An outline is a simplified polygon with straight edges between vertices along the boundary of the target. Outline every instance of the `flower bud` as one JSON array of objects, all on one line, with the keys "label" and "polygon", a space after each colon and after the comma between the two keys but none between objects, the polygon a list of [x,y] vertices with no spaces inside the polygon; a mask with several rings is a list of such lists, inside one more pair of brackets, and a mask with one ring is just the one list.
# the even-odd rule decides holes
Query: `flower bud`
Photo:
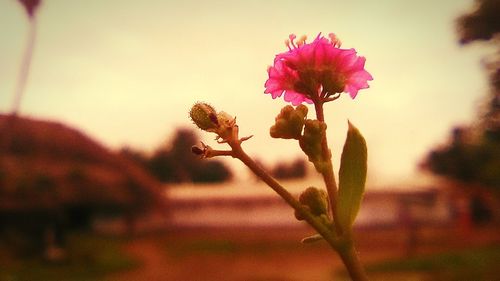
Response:
[{"label": "flower bud", "polygon": [[328,196],[326,191],[319,189],[315,187],[309,187],[299,195],[299,202],[309,207],[309,208],[314,215],[319,216],[327,213],[328,207]]},{"label": "flower bud", "polygon": [[[298,210],[295,210],[294,213],[295,218],[299,221],[301,221],[305,220],[305,218],[302,213]],[[308,206],[304,206],[304,208],[308,210],[309,212],[310,210]]]},{"label": "flower bud", "polygon": [[316,120],[306,119],[304,125],[304,132],[302,136],[299,140],[299,144],[301,148],[308,157],[308,160],[313,163],[316,169],[320,172],[326,167],[329,159],[325,159],[322,150],[322,145],[321,143],[323,138],[326,133],[326,129],[327,127],[326,123]]},{"label": "flower bud", "polygon": [[304,124],[304,120],[307,115],[308,110],[305,105],[300,105],[295,108],[289,105],[281,109],[281,111],[275,119],[275,123],[270,129],[270,133],[271,137],[275,138],[292,139],[300,139]]},{"label": "flower bud", "polygon": [[217,118],[217,113],[214,108],[210,105],[206,103],[198,102],[191,109],[189,113],[191,119],[200,129],[211,132],[215,132],[219,125],[218,116]]},{"label": "flower bud", "polygon": [[192,146],[191,149],[192,153],[196,155],[202,156],[204,154],[204,150],[196,146]]},{"label": "flower bud", "polygon": [[[328,196],[326,192],[315,187],[309,187],[299,195],[299,201],[303,206],[304,208],[310,212],[315,216],[319,217],[319,218],[323,223],[328,224],[330,223],[327,213],[328,211]],[[300,221],[306,219],[300,211],[295,210],[294,216],[295,214],[296,219]]]}]

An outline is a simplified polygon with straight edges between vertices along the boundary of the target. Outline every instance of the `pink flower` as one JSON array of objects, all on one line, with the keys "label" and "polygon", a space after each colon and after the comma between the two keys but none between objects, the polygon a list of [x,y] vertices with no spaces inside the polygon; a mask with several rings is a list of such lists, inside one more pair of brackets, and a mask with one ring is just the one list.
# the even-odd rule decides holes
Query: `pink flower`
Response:
[{"label": "pink flower", "polygon": [[364,68],[365,58],[357,55],[355,49],[340,49],[340,42],[332,33],[329,40],[319,34],[312,43],[306,43],[304,37],[295,42],[295,35],[292,34],[286,42],[289,51],[277,55],[272,66],[268,70],[269,77],[265,84],[265,93],[272,95],[273,99],[284,95],[284,100],[295,105],[303,103],[325,102],[336,99],[342,92],[346,92],[354,99],[360,89],[369,88],[367,81],[374,79]]}]

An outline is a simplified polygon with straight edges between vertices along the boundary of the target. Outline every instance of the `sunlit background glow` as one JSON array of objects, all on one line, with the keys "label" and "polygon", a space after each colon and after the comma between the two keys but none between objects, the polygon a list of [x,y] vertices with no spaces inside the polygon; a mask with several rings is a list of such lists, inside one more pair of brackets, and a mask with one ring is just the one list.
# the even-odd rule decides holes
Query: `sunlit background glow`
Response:
[{"label": "sunlit background glow", "polygon": [[[364,133],[369,146],[370,179],[376,181],[410,177],[419,162],[431,148],[445,140],[452,126],[471,122],[476,114],[478,101],[487,90],[487,80],[479,62],[486,52],[481,46],[459,47],[454,20],[470,8],[472,0],[420,1],[285,1],[193,1],[75,1],[45,0],[38,13],[38,33],[30,75],[20,114],[38,118],[57,120],[79,128],[112,149],[128,146],[150,152],[166,139],[178,126],[191,126],[187,111],[195,101],[203,101],[236,116],[242,135],[255,135],[245,146],[249,153],[269,162],[301,155],[297,144],[289,141],[270,139],[268,131],[276,115],[285,104],[282,99],[272,100],[271,96],[263,93],[267,66],[272,64],[275,54],[286,50],[284,41],[290,33],[305,34],[311,40],[320,32],[337,34],[345,48],[356,48],[359,54],[367,58],[366,68],[374,77],[369,89],[361,91],[354,101],[346,95],[326,107],[326,119],[329,126],[328,132],[334,155],[339,156],[349,119]],[[14,0],[0,1],[0,113],[10,112],[19,67],[27,36],[28,22],[21,6]],[[213,136],[199,132],[203,139],[214,145]]]}]

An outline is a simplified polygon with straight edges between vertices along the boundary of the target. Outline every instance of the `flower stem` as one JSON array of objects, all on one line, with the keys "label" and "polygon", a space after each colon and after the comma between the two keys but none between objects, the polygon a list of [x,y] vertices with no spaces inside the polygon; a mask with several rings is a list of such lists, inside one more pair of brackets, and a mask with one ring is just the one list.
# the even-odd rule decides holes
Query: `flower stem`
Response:
[{"label": "flower stem", "polygon": [[300,213],[309,224],[336,250],[340,245],[339,241],[333,232],[320,220],[316,217],[307,209],[291,194],[271,176],[251,159],[243,150],[239,141],[229,141],[228,143],[231,147],[233,152],[232,156],[240,160],[255,174],[261,179],[277,193],[295,210]]},{"label": "flower stem", "polygon": [[[345,232],[343,238],[337,235],[326,225],[316,217],[298,201],[282,186],[271,176],[251,159],[242,149],[240,141],[228,141],[228,144],[231,146],[232,150],[231,156],[240,160],[255,174],[261,179],[285,200],[291,207],[302,215],[307,223],[312,226],[339,255],[347,269],[352,280],[357,281],[367,281],[368,279],[366,274],[361,264],[353,243],[350,231]],[[220,155],[229,156],[228,152]]]},{"label": "flower stem", "polygon": [[25,89],[27,83],[35,43],[36,35],[36,21],[35,17],[31,17],[30,20],[29,32],[27,45],[24,53],[18,78],[17,84],[16,86],[12,108],[12,115],[17,115]]},{"label": "flower stem", "polygon": [[363,267],[360,261],[352,240],[349,240],[346,244],[346,246],[337,250],[346,268],[347,269],[352,280],[359,281],[367,281],[369,280]]},{"label": "flower stem", "polygon": [[[368,278],[357,254],[352,237],[352,229],[342,229],[339,223],[338,214],[336,211],[336,204],[338,196],[337,191],[337,186],[334,173],[333,172],[333,165],[331,159],[331,153],[329,149],[326,134],[325,134],[321,141],[322,151],[324,160],[328,161],[328,167],[321,171],[330,200],[331,208],[336,235],[343,241],[341,245],[335,248],[342,260],[352,280],[357,281],[368,281]],[[317,99],[314,103],[318,122],[319,121],[324,122],[323,101]]]},{"label": "flower stem", "polygon": [[[331,159],[331,153],[328,144],[327,138],[325,133],[321,141],[322,153],[323,159],[327,161],[328,165],[326,168],[321,171],[328,195],[330,202],[331,210],[334,221],[335,229],[338,235],[342,235],[342,230],[338,222],[336,211],[337,193],[337,186],[334,173],[333,172],[333,165]],[[323,101],[316,101],[314,102],[317,119],[319,121],[324,122]]]}]

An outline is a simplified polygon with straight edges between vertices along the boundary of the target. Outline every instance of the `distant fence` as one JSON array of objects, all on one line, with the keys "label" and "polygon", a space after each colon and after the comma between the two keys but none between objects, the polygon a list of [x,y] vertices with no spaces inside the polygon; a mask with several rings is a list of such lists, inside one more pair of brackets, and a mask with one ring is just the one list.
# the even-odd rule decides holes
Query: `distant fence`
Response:
[{"label": "distant fence", "polygon": [[[172,225],[180,227],[189,227],[204,226],[209,227],[244,226],[248,227],[255,226],[259,227],[272,226],[293,226],[300,227],[304,224],[297,223],[293,215],[293,211],[285,204],[283,200],[274,194],[267,196],[240,195],[231,197],[227,196],[198,196],[194,197],[184,196],[169,196]],[[453,217],[453,207],[446,195],[434,189],[414,191],[372,191],[366,193],[356,224],[359,227],[374,227],[418,224],[449,223]]]}]

